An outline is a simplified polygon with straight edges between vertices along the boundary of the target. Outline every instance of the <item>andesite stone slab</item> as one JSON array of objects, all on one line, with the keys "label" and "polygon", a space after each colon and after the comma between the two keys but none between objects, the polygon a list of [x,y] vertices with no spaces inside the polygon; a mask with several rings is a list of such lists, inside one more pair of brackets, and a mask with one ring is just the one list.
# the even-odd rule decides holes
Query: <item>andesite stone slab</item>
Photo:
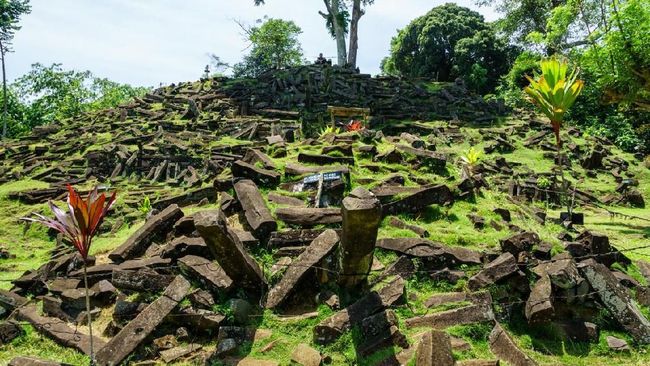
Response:
[{"label": "andesite stone slab", "polygon": [[200,234],[204,239],[213,256],[230,279],[239,286],[248,289],[257,290],[265,287],[265,281],[259,266],[246,250],[234,230],[228,227],[224,213],[218,210],[201,211],[195,215],[195,224]]},{"label": "andesite stone slab", "polygon": [[147,222],[132,235],[119,247],[109,254],[109,258],[116,262],[122,262],[142,255],[149,246],[157,239],[164,239],[167,234],[172,230],[174,225],[179,219],[183,217],[183,213],[177,205],[173,204],[164,209],[163,211],[147,220]]},{"label": "andesite stone slab", "polygon": [[181,276],[177,276],[160,297],[150,304],[131,321],[116,335],[107,343],[102,347],[98,347],[99,350],[96,355],[96,361],[99,366],[117,366],[143,342],[172,310],[187,294],[192,286],[186,279]]},{"label": "andesite stone slab", "polygon": [[266,308],[272,309],[282,304],[293,291],[295,291],[300,282],[311,269],[312,266],[316,265],[334,250],[339,242],[339,237],[334,230],[327,230],[312,241],[312,242],[303,253],[301,253],[293,263],[288,267],[280,281],[269,291],[266,302]]},{"label": "andesite stone slab", "polygon": [[378,231],[381,220],[381,205],[378,199],[365,188],[359,187],[352,191],[349,196],[344,199],[341,211],[343,221],[341,239],[341,246],[339,252],[339,284],[345,287],[351,288],[365,282],[371,269]]}]

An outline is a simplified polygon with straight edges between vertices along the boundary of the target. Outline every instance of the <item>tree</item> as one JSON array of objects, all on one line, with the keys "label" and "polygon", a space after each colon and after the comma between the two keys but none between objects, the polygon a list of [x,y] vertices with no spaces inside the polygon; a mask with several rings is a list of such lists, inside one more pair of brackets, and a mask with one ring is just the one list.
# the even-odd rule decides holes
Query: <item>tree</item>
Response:
[{"label": "tree", "polygon": [[390,56],[382,62],[382,70],[387,74],[411,77],[435,78],[440,81],[451,81],[458,76],[480,71],[479,67],[490,72],[489,78],[492,82],[508,70],[515,53],[504,40],[500,39],[479,13],[451,3],[434,8],[425,15],[415,19],[392,39]]},{"label": "tree", "polygon": [[251,45],[251,49],[249,54],[245,56],[243,61],[234,66],[234,74],[239,77],[241,76],[254,77],[270,68],[280,68],[290,66],[301,65],[303,56],[301,47],[297,37],[303,31],[292,21],[288,21],[270,18],[265,20],[260,27],[247,27],[240,24],[246,33]]},{"label": "tree", "polygon": [[[375,0],[350,0],[346,2],[345,0],[323,0],[327,12],[319,11],[319,14],[325,19],[328,30],[336,42],[337,48],[337,62],[339,66],[345,66],[356,67],[357,62],[358,44],[358,27],[360,19],[365,13],[365,7],[373,4]],[[349,32],[350,37],[349,50],[346,50],[346,36]],[[265,3],[265,0],[254,0],[255,5],[261,5]],[[352,11],[351,16],[348,8],[351,7]]]},{"label": "tree", "polygon": [[2,138],[4,139],[7,135],[8,102],[6,72],[6,54],[12,51],[11,46],[15,32],[21,28],[18,24],[22,15],[27,14],[31,12],[31,8],[29,4],[29,0],[0,0],[0,58],[2,63],[3,85],[3,123]]},{"label": "tree", "polygon": [[32,69],[9,86],[6,100],[8,105],[9,136],[16,136],[30,130],[35,126],[51,123],[76,116],[84,112],[115,107],[147,92],[148,88],[131,86],[96,77],[89,71],[80,72],[72,70],[64,70],[60,64],[54,64],[48,67],[38,63],[32,65]]}]

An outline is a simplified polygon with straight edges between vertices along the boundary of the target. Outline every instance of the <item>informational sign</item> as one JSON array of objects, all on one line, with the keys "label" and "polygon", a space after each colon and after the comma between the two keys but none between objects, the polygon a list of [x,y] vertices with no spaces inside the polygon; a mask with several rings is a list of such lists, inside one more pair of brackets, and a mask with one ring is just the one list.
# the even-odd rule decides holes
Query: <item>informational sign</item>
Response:
[{"label": "informational sign", "polygon": [[[330,172],[322,173],[323,179],[323,181],[330,181],[335,180],[342,179],[342,172],[340,171],[336,171],[334,172]],[[316,174],[304,178],[302,183],[306,184],[315,183],[319,181],[321,174]]]}]

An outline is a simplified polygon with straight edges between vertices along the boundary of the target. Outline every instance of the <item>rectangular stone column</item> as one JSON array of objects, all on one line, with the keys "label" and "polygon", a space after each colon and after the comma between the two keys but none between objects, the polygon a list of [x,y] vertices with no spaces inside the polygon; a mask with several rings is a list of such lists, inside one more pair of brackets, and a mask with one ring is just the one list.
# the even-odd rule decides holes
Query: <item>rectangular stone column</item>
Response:
[{"label": "rectangular stone column", "polygon": [[241,241],[235,232],[227,226],[225,215],[220,210],[201,211],[194,215],[194,220],[196,228],[205,241],[209,249],[223,270],[236,286],[252,290],[258,290],[265,287],[265,281],[260,268],[253,258],[249,255]]},{"label": "rectangular stone column", "polygon": [[341,272],[339,276],[339,285],[350,288],[360,284],[366,280],[371,268],[378,230],[381,219],[381,205],[378,199],[370,192],[364,188],[360,187],[353,190],[348,197],[344,198],[342,205],[341,212],[343,222],[339,255],[339,267]]}]

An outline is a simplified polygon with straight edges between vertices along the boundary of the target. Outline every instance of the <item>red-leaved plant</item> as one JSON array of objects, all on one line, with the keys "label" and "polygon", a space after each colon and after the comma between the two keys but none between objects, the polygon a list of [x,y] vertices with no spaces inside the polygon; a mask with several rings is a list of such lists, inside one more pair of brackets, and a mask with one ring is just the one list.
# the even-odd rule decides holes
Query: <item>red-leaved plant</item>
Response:
[{"label": "red-leaved plant", "polygon": [[362,121],[356,120],[349,122],[346,126],[346,131],[349,132],[354,132],[359,131],[364,129],[364,127]]},{"label": "red-leaved plant", "polygon": [[115,191],[108,199],[104,193],[98,195],[97,186],[92,190],[84,201],[72,186],[68,184],[68,197],[67,199],[68,209],[67,213],[50,201],[49,205],[55,216],[53,219],[35,213],[36,218],[23,218],[23,220],[40,223],[59,232],[73,244],[83,259],[84,278],[84,282],[86,294],[86,308],[87,312],[90,337],[90,350],[91,364],[94,363],[93,342],[91,316],[88,285],[86,271],[86,262],[92,240],[108,211],[114,202],[116,195]]}]

